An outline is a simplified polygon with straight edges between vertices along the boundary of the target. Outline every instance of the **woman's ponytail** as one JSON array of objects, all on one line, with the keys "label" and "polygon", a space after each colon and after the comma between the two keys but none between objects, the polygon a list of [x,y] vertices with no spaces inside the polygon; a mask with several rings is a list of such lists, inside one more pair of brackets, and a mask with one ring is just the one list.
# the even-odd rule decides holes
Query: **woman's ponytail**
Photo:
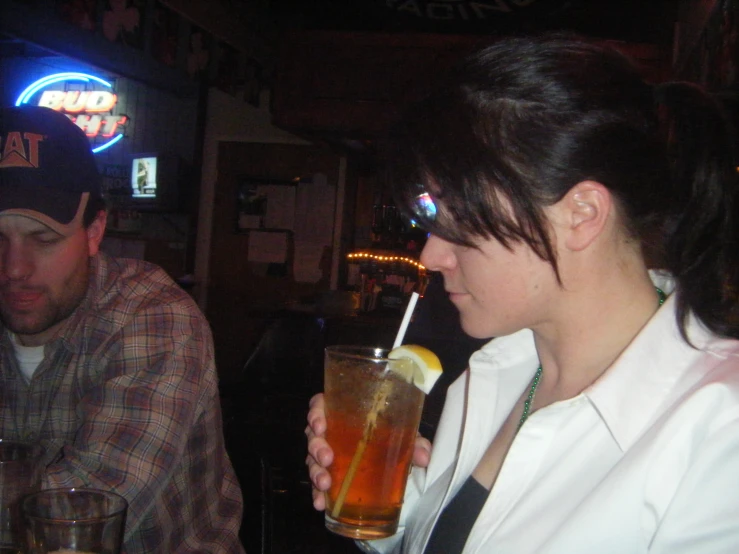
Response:
[{"label": "woman's ponytail", "polygon": [[739,221],[737,211],[737,197],[739,182],[737,174],[736,153],[730,128],[719,103],[697,86],[687,83],[666,83],[655,86],[655,97],[666,141],[671,173],[671,189],[664,200],[668,208],[665,223],[667,268],[676,278],[678,293],[677,317],[684,335],[687,316],[692,311],[709,329],[721,335],[739,338],[739,305],[737,301],[739,289]]}]

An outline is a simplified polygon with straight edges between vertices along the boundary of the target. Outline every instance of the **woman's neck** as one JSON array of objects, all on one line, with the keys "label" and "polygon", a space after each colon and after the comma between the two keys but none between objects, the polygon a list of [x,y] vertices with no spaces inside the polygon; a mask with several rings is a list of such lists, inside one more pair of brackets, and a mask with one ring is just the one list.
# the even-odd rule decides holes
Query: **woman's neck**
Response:
[{"label": "woman's neck", "polygon": [[580,279],[565,285],[559,298],[556,318],[534,329],[536,347],[544,371],[537,395],[540,401],[548,403],[575,396],[598,379],[613,363],[655,313],[659,305],[659,298],[644,265],[636,264],[630,269],[620,265],[617,271],[607,274],[598,271],[589,279]]}]

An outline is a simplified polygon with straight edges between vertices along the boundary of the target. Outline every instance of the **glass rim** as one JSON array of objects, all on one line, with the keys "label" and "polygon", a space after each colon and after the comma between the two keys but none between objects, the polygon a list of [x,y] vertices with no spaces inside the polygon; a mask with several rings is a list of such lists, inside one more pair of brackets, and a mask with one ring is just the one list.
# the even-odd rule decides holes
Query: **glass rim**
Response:
[{"label": "glass rim", "polygon": [[352,359],[359,359],[376,362],[384,362],[388,360],[388,355],[391,350],[390,348],[359,345],[333,345],[324,347],[325,353],[337,355]]},{"label": "glass rim", "polygon": [[[87,487],[62,487],[56,488],[45,489],[31,493],[22,498],[22,510],[24,517],[32,518],[39,521],[48,522],[52,522],[71,525],[84,524],[103,519],[111,519],[119,516],[127,511],[128,507],[128,501],[121,495],[112,491]],[[33,514],[28,511],[29,504],[34,500],[40,497],[56,495],[69,494],[70,493],[77,493],[92,494],[110,499],[114,501],[110,513],[103,515],[91,517],[70,518],[56,517],[51,517]]]},{"label": "glass rim", "polygon": [[0,450],[2,450],[6,447],[15,447],[23,449],[24,455],[21,457],[14,459],[4,459],[0,457],[0,465],[5,464],[9,464],[39,459],[43,455],[44,450],[40,444],[33,442],[29,442],[21,440],[0,438]]}]

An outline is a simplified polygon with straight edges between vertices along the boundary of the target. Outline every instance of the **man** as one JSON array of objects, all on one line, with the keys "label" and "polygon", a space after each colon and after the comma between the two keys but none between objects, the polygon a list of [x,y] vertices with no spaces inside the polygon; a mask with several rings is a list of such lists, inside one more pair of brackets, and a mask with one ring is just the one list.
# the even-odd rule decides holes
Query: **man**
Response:
[{"label": "man", "polygon": [[100,178],[85,134],[64,115],[45,108],[23,107],[0,109],[0,431],[2,438],[38,442],[46,449],[43,487],[90,487],[112,490],[129,501],[123,550],[127,553],[243,553],[238,537],[242,508],[241,493],[224,445],[212,340],[208,324],[192,300],[160,268],[144,262],[110,258],[100,251],[106,220]]}]

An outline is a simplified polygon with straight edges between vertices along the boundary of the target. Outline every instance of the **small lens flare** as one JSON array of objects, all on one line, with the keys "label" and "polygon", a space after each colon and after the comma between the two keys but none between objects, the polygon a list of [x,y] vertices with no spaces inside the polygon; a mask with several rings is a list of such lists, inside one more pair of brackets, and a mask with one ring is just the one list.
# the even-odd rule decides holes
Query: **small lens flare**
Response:
[{"label": "small lens flare", "polygon": [[428,192],[424,192],[416,197],[415,208],[416,214],[421,218],[432,222],[435,219],[437,212],[436,206],[432,198]]}]

